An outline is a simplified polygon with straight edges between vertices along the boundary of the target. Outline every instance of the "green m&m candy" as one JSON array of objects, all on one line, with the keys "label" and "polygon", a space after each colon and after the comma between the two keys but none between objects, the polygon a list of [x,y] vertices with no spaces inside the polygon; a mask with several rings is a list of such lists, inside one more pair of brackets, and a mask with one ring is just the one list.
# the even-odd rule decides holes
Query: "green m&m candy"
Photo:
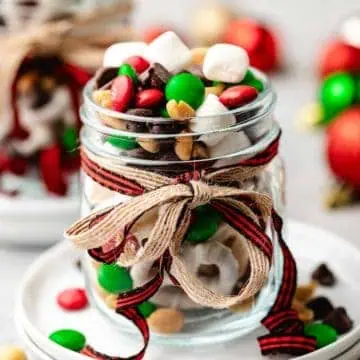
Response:
[{"label": "green m&m candy", "polygon": [[216,233],[218,229],[218,225],[221,219],[219,215],[214,209],[207,205],[203,205],[195,209],[195,221],[190,227],[187,235],[186,240],[190,242],[197,243],[205,242]]},{"label": "green m&m candy", "polygon": [[184,101],[194,109],[197,109],[203,102],[205,95],[205,86],[200,78],[190,73],[181,73],[172,77],[167,84],[165,90],[166,99],[169,101],[172,100],[180,101]]},{"label": "green m&m candy", "polygon": [[77,141],[78,141],[76,129],[72,127],[68,127],[64,132],[61,139],[62,145],[65,150],[65,151],[70,152],[75,151],[77,147]]},{"label": "green m&m candy", "polygon": [[262,92],[264,90],[264,86],[262,82],[258,79],[255,76],[251,70],[248,70],[243,80],[242,79],[241,85],[248,85],[254,87],[258,92]]},{"label": "green m&m candy", "polygon": [[131,290],[133,286],[133,282],[128,270],[115,264],[103,264],[99,267],[97,276],[98,282],[103,289],[113,294],[117,294]]},{"label": "green m&m candy", "polygon": [[165,108],[161,108],[160,112],[160,116],[164,118],[170,118],[169,114],[166,108],[164,107]]},{"label": "green m&m candy", "polygon": [[355,79],[356,90],[355,93],[355,101],[358,105],[360,102],[360,76],[356,76]]},{"label": "green m&m candy", "polygon": [[157,306],[153,303],[149,301],[145,301],[137,306],[138,311],[141,313],[144,318],[148,318],[151,314],[157,310]]},{"label": "green m&m candy", "polygon": [[139,146],[138,145],[135,138],[123,136],[109,136],[106,140],[107,142],[116,147],[127,150],[130,150],[135,148]]},{"label": "green m&m candy", "polygon": [[305,325],[304,332],[306,336],[315,337],[316,339],[316,344],[317,348],[321,348],[326,346],[336,341],[337,339],[337,331],[332,327],[328,325],[319,323],[315,323],[311,324]]},{"label": "green m&m candy", "polygon": [[118,73],[119,76],[123,76],[121,75],[127,76],[133,80],[136,83],[138,80],[137,74],[135,70],[131,65],[127,64],[124,64],[120,66]]},{"label": "green m&m candy", "polygon": [[65,348],[76,352],[80,352],[85,346],[86,342],[86,339],[84,335],[78,331],[69,329],[64,329],[53,332],[51,335],[50,333],[49,339],[60,346],[64,347]]},{"label": "green m&m candy", "polygon": [[354,102],[355,98],[356,90],[356,86],[354,78],[350,74],[343,72],[339,72],[331,75],[326,78],[323,83],[320,90],[320,100],[324,108],[324,111],[326,115],[325,117],[329,120],[343,110],[350,106]]}]

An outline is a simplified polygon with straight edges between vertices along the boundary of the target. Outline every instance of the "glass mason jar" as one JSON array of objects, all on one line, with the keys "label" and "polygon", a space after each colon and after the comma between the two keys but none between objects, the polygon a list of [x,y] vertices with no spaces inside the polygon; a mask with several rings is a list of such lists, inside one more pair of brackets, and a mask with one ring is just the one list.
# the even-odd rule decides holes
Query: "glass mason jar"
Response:
[{"label": "glass mason jar", "polygon": [[[137,198],[122,191],[121,177],[115,180],[119,169],[125,172],[127,178],[137,178],[138,183],[142,183],[141,176],[150,174],[161,183],[165,179],[170,184],[188,184],[190,179],[195,193],[194,180],[208,182],[209,186],[216,184],[216,179],[207,181],[206,175],[235,166],[264,152],[280,136],[280,129],[273,115],[276,96],[267,78],[260,72],[253,70],[257,77],[264,82],[264,90],[254,102],[219,116],[199,117],[182,122],[163,118],[144,117],[139,114],[122,114],[101,107],[93,101],[94,81],[90,82],[84,90],[84,104],[81,110],[81,115],[84,125],[81,136],[84,155],[82,181],[82,215],[86,216],[94,211],[106,214],[112,207],[130,203]],[[257,328],[270,309],[274,302],[281,283],[283,260],[275,230],[270,225],[264,228],[273,245],[273,255],[270,269],[262,286],[252,296],[229,308],[204,306],[189,298],[186,291],[173,283],[170,276],[166,274],[162,284],[144,311],[148,315],[156,308],[175,308],[184,315],[185,323],[181,330],[171,335],[154,333],[152,339],[159,342],[183,346],[219,342],[242,336]],[[240,235],[211,209],[206,200],[193,206],[191,220],[179,250],[186,267],[214,293],[225,295],[235,295],[248,283],[250,270],[248,247]],[[131,333],[136,329],[115,311],[116,300],[122,286],[106,278],[108,266],[123,270],[123,291],[140,287],[160,271],[156,261],[142,261],[127,267],[101,264],[87,254],[84,257],[84,268],[88,293],[95,307],[123,331]],[[226,181],[226,185],[245,192],[269,194],[276,212],[284,213],[284,170],[280,156],[275,156],[268,164],[245,176],[239,175]],[[160,216],[158,210],[164,203],[160,203],[129,225],[128,233],[135,242],[138,251],[144,248]],[[183,131],[189,123],[197,124],[206,121],[212,130]],[[94,164],[98,160],[110,171],[107,178],[101,178],[102,170]],[[229,127],[219,127],[218,123],[226,125],[228,116],[235,116],[236,124]],[[149,194],[158,187],[152,184],[144,193]],[[191,143],[191,154],[182,145]],[[114,187],[107,188],[107,182],[114,179]],[[120,191],[115,191],[116,183]],[[143,206],[148,206],[145,200]]]}]

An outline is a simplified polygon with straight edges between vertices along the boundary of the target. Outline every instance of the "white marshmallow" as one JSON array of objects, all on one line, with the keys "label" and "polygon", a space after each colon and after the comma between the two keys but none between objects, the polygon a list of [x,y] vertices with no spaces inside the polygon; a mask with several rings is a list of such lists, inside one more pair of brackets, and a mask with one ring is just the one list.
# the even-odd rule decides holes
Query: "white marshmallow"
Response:
[{"label": "white marshmallow", "polygon": [[150,61],[159,63],[165,67],[168,71],[176,73],[184,69],[191,61],[192,56],[190,50],[176,34],[172,31],[168,31],[157,38],[151,43],[146,47],[144,54],[145,58]]},{"label": "white marshmallow", "polygon": [[[219,157],[227,155],[233,154],[252,145],[250,141],[244,132],[231,132],[220,142],[216,145],[209,148],[211,157]],[[231,165],[235,162],[238,162],[238,158],[231,157],[216,161],[215,167],[221,167]]]},{"label": "white marshmallow", "polygon": [[204,74],[209,80],[218,81],[229,83],[236,83],[241,82],[244,78],[249,66],[249,58],[247,53],[243,48],[229,44],[217,44],[208,49],[204,60],[203,69]]},{"label": "white marshmallow", "polygon": [[349,18],[348,18],[343,24],[340,31],[341,36],[343,39],[345,43],[354,47],[359,48],[360,48],[360,17],[358,16],[353,16]]},{"label": "white marshmallow", "polygon": [[147,46],[147,44],[143,42],[124,42],[122,43],[118,43],[114,44],[108,48],[105,52],[103,62],[103,67],[118,67],[122,65],[126,59],[132,56],[142,56]]},{"label": "white marshmallow", "polygon": [[[230,114],[224,115],[229,110],[222,104],[217,96],[213,94],[208,94],[203,103],[198,109],[196,113],[199,117],[192,120],[189,125],[192,131],[198,133],[222,129],[232,126],[236,123],[236,119],[234,115]],[[204,135],[199,139],[209,146],[213,146],[220,142],[227,134],[226,132],[223,133]],[[204,118],[200,118],[201,116],[205,116]]]}]

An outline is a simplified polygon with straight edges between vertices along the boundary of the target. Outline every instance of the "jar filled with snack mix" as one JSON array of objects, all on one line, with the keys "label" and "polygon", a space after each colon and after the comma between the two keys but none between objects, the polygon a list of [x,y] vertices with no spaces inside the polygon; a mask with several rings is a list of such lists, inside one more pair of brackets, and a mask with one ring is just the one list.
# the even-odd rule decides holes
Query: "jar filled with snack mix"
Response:
[{"label": "jar filled with snack mix", "polygon": [[[82,219],[67,230],[66,237],[85,250],[84,267],[88,292],[96,308],[125,332],[133,333],[134,329],[127,320],[132,321],[143,335],[145,346],[137,356],[142,357],[149,339],[149,328],[154,341],[178,345],[212,344],[242,336],[257,328],[262,322],[277,338],[288,330],[287,343],[293,331],[302,342],[287,346],[293,352],[306,353],[314,344],[301,336],[301,323],[290,308],[296,284],[296,265],[282,237],[282,215],[284,208],[284,171],[278,148],[281,131],[273,115],[276,99],[275,92],[265,75],[249,66],[246,51],[233,45],[217,44],[208,49],[188,49],[174,33],[169,32],[162,35],[151,44],[131,43],[113,45],[105,54],[104,66],[85,88],[81,115],[84,125],[81,136],[82,150]],[[264,355],[279,349],[285,344],[278,341],[274,349],[274,335],[268,334],[259,340]],[[107,358],[90,347],[86,348],[89,355]]]}]

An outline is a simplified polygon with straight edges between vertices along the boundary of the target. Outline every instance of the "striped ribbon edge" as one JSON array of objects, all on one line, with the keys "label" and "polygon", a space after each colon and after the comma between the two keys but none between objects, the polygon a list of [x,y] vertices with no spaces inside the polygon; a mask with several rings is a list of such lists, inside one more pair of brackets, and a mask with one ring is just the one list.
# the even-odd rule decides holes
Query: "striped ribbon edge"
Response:
[{"label": "striped ribbon edge", "polygon": [[283,277],[277,298],[268,315],[262,320],[262,324],[270,331],[270,334],[258,338],[260,348],[263,355],[282,353],[293,355],[303,355],[311,352],[316,349],[316,339],[312,337],[308,337],[304,335],[304,327],[302,323],[291,309],[291,304],[295,294],[297,281],[297,273],[296,264],[291,252],[282,236],[283,222],[280,216],[273,210],[272,215],[273,223],[275,230],[278,235],[279,242],[282,250],[284,260]]},{"label": "striped ribbon edge", "polygon": [[126,357],[110,356],[97,351],[88,345],[81,351],[82,354],[91,358],[102,360],[141,360],[144,358],[146,350],[147,349],[150,337],[150,333],[148,325],[146,319],[140,314],[136,308],[129,308],[123,309],[119,313],[126,318],[135,324],[135,325],[141,333],[143,338],[144,344],[142,349],[136,354],[130,357]]},{"label": "striped ribbon edge", "polygon": [[105,169],[101,167],[90,159],[82,149],[81,154],[82,168],[86,174],[96,182],[105,187],[111,190],[125,195],[134,196],[138,196],[144,193],[144,188],[132,180],[127,179],[111,171]]}]

